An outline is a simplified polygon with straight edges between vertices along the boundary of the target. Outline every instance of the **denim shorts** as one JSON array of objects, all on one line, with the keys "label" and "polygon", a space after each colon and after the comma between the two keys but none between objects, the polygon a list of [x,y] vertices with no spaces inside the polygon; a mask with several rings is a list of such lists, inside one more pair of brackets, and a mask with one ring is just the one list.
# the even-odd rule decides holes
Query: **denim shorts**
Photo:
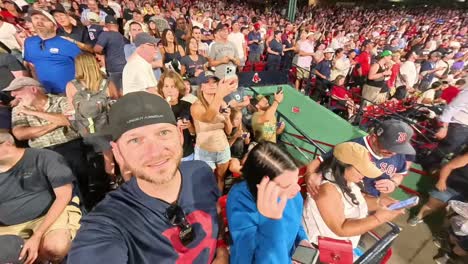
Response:
[{"label": "denim shorts", "polygon": [[454,198],[459,197],[461,194],[457,191],[449,187],[447,187],[446,191],[442,192],[441,192],[436,189],[429,191],[429,195],[433,198],[434,198],[443,202],[446,203]]},{"label": "denim shorts", "polygon": [[230,147],[228,147],[224,150],[220,152],[212,152],[204,150],[196,146],[195,149],[194,154],[195,152],[194,160],[199,160],[204,161],[214,170],[218,164],[222,164],[226,163],[231,160],[231,156]]}]

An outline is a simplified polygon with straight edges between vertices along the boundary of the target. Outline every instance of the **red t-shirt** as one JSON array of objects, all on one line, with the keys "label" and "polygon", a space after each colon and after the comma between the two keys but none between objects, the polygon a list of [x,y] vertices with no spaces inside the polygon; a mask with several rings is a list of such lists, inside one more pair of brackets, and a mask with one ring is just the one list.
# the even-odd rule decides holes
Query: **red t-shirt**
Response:
[{"label": "red t-shirt", "polygon": [[387,82],[388,87],[393,87],[395,84],[396,79],[400,70],[400,63],[397,63],[393,65],[391,69],[392,72],[390,77],[388,81]]},{"label": "red t-shirt", "polygon": [[457,96],[460,91],[457,87],[453,86],[450,86],[448,87],[442,91],[441,96],[441,98],[445,100],[447,103],[448,104]]},{"label": "red t-shirt", "polygon": [[[349,98],[349,94],[348,92],[344,87],[340,86],[334,85],[331,91],[331,95],[341,101],[343,100],[347,100],[348,96]],[[336,99],[335,99],[331,101],[330,105],[332,106],[336,106],[337,104]]]},{"label": "red t-shirt", "polygon": [[[357,56],[355,60],[360,66],[362,70],[362,76],[367,76],[370,70],[370,67],[371,57],[369,53],[365,51],[364,51],[359,55]],[[355,66],[354,72],[354,76],[359,76],[358,73],[357,69]]]}]

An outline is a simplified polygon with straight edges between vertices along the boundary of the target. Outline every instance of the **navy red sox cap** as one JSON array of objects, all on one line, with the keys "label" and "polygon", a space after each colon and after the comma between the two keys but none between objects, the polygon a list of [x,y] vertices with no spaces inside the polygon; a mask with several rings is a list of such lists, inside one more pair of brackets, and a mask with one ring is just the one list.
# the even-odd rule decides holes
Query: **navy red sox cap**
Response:
[{"label": "navy red sox cap", "polygon": [[375,134],[377,135],[378,141],[382,148],[398,154],[415,155],[415,150],[410,143],[411,138],[412,138],[414,133],[412,128],[406,123],[402,121],[398,120],[390,119],[382,122],[377,126],[375,130]]}]

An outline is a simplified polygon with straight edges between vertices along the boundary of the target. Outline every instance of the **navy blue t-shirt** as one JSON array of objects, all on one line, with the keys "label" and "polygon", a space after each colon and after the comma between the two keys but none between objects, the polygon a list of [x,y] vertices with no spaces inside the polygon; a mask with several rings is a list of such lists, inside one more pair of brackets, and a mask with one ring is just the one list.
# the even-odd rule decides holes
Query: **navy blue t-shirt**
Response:
[{"label": "navy blue t-shirt", "polygon": [[[325,60],[325,59],[320,62],[319,62],[315,68],[317,71],[327,77],[327,79],[329,79],[331,74],[332,62],[329,60]],[[318,75],[317,78],[321,79]]]},{"label": "navy blue t-shirt", "polygon": [[[363,181],[364,183],[365,189],[364,191],[369,194],[375,196],[379,196],[380,192],[375,188],[376,181],[384,179],[390,179],[395,174],[407,174],[407,169],[406,160],[411,161],[412,157],[408,157],[403,154],[397,154],[391,157],[387,158],[382,157],[377,155],[372,149],[369,142],[368,136],[364,136],[366,137],[362,137],[350,140],[349,142],[354,142],[359,144],[363,146],[368,150],[371,155],[371,159],[374,164],[382,171],[382,175],[378,178],[372,179],[365,177]],[[320,157],[321,161],[331,156],[334,152],[330,151]]]},{"label": "navy blue t-shirt", "polygon": [[44,40],[37,36],[27,38],[25,41],[24,59],[35,66],[35,70],[39,80],[48,93],[57,94],[64,94],[67,83],[75,78],[75,68],[74,59],[81,52],[77,45],[58,36],[56,36],[50,39]]},{"label": "navy blue t-shirt", "polygon": [[148,196],[138,187],[136,177],[132,179],[117,190],[112,192],[90,213],[81,219],[81,227],[73,243],[68,259],[69,264],[83,263],[87,264],[120,263],[154,264],[173,263],[211,263],[215,252],[218,232],[218,220],[216,204],[220,194],[211,168],[205,163],[201,161],[182,162],[179,168],[182,176],[182,185],[179,196],[178,203],[182,208],[195,233],[195,240],[186,246],[182,245],[178,235],[180,228],[171,225],[165,214],[169,204],[161,200]]},{"label": "navy blue t-shirt", "polygon": [[106,69],[108,73],[119,73],[123,72],[123,69],[126,63],[124,51],[124,46],[129,43],[127,39],[122,35],[118,32],[110,31],[103,31],[99,36],[96,45],[99,45],[104,48],[105,60],[106,65]]}]

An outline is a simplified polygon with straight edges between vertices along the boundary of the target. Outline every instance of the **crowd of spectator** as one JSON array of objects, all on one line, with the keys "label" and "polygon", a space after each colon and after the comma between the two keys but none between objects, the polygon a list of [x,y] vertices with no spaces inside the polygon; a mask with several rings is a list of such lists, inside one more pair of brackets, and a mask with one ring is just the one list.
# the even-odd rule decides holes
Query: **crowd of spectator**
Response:
[{"label": "crowd of spectator", "polygon": [[[287,99],[281,87],[271,95],[251,95],[240,83],[242,73],[264,71],[272,75],[290,76],[294,89],[333,110],[341,110],[350,122],[369,109],[389,102],[410,101],[424,107],[421,111],[440,123],[433,136],[440,141],[437,150],[426,157],[425,169],[440,176],[427,202],[409,222],[410,226],[421,223],[424,217],[448,204],[450,200],[466,200],[468,196],[466,148],[468,144],[467,16],[464,10],[430,8],[377,10],[364,8],[306,7],[297,10],[295,22],[285,19],[285,9],[256,9],[245,3],[216,1],[40,0],[29,3],[18,0],[0,0],[0,236],[11,235],[25,239],[17,257],[25,263],[119,263],[241,263],[290,263],[297,246],[316,248],[321,236],[351,241],[353,248],[357,247],[361,235],[403,214],[405,210],[389,210],[388,206],[396,202],[390,196],[402,182],[418,153],[411,144],[414,127],[402,121],[391,119],[380,122],[369,135],[342,143],[308,164],[305,179],[307,191],[300,193],[298,164],[280,145],[278,138],[289,125],[277,118],[277,108]],[[458,232],[450,237],[456,248],[438,263],[467,254],[467,234]],[[218,199],[227,193],[226,206],[219,206]]]}]

